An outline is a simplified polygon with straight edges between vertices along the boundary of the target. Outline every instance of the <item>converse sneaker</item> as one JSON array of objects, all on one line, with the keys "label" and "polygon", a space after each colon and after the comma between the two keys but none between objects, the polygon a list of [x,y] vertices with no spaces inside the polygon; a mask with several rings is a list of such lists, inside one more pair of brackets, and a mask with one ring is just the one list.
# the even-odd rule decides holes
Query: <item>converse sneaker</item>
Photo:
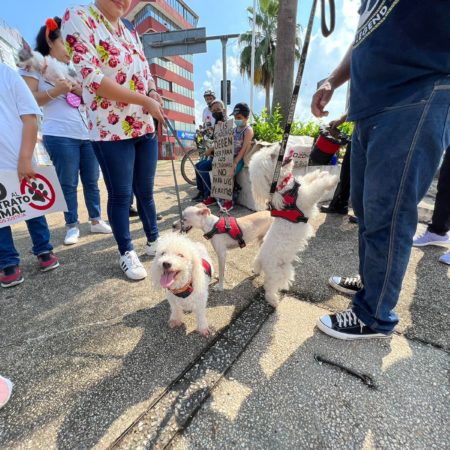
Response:
[{"label": "converse sneaker", "polygon": [[119,262],[120,267],[125,274],[129,279],[136,280],[141,280],[147,277],[147,273],[145,269],[142,265],[135,251],[131,250],[132,251],[126,251],[124,255],[120,255]]},{"label": "converse sneaker", "polygon": [[64,241],[64,245],[72,245],[77,243],[80,235],[80,231],[79,231],[78,227],[72,227],[70,228],[69,228],[66,234]]},{"label": "converse sneaker", "polygon": [[330,277],[329,281],[329,285],[338,291],[350,295],[352,295],[361,290],[363,286],[359,275],[352,277],[344,277],[334,276]]},{"label": "converse sneaker", "polygon": [[431,245],[435,245],[450,244],[450,238],[448,234],[442,235],[438,235],[427,230],[424,232],[414,237],[413,242],[413,246],[417,247],[421,247]]},{"label": "converse sneaker", "polygon": [[347,340],[378,338],[388,338],[392,334],[385,334],[376,332],[372,330],[359,320],[355,313],[350,309],[340,312],[320,317],[317,321],[317,326],[321,331],[330,336],[338,339]]},{"label": "converse sneaker", "polygon": [[216,199],[212,197],[209,197],[207,198],[202,202],[207,206],[211,206],[216,204]]},{"label": "converse sneaker", "polygon": [[8,379],[0,375],[0,409],[5,406],[8,402],[12,394],[13,388],[13,383]]},{"label": "converse sneaker", "polygon": [[17,265],[15,266],[10,266],[3,269],[0,273],[0,279],[1,287],[6,288],[12,287],[22,283],[24,280],[20,269]]},{"label": "converse sneaker", "polygon": [[91,223],[90,229],[91,233],[110,234],[112,233],[112,230],[109,224],[102,220],[99,220],[97,224],[93,224]]},{"label": "converse sneaker", "polygon": [[50,271],[59,267],[59,262],[57,258],[54,254],[53,252],[47,252],[37,256],[41,272],[45,272]]},{"label": "converse sneaker", "polygon": [[450,265],[450,251],[444,254],[439,258],[439,262],[443,263],[444,264]]},{"label": "converse sneaker", "polygon": [[159,238],[155,241],[151,242],[147,242],[145,249],[145,254],[149,256],[155,256],[156,254],[156,249]]}]

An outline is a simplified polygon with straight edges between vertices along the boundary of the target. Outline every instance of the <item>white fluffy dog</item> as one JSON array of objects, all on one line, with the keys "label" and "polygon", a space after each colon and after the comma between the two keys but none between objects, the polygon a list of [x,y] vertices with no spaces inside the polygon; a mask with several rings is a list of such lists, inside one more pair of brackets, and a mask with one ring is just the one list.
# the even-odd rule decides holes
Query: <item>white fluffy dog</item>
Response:
[{"label": "white fluffy dog", "polygon": [[196,316],[198,333],[203,336],[208,336],[210,332],[206,317],[206,308],[208,296],[208,285],[213,274],[211,260],[204,245],[194,242],[179,234],[173,233],[162,238],[158,243],[155,258],[153,262],[151,272],[154,285],[167,290],[167,297],[171,310],[169,324],[171,328],[182,326],[183,311],[193,311]]},{"label": "white fluffy dog", "polygon": [[[264,273],[265,298],[274,308],[279,304],[279,290],[288,290],[294,279],[293,263],[297,257],[297,253],[306,247],[308,239],[315,234],[311,224],[306,222],[295,223],[276,216],[266,236],[254,263],[254,272],[257,274]],[[286,194],[291,193],[296,181],[300,185],[296,199],[292,204],[294,209],[293,213],[310,219],[317,210],[316,205],[324,191],[330,190],[337,184],[337,177],[318,170],[296,178],[292,177],[293,163],[289,158],[283,164],[280,175],[277,189],[272,200],[272,207],[276,210],[282,210],[286,208]],[[278,154],[279,144],[275,144],[254,154],[249,165],[251,183],[253,196],[257,205],[262,208],[267,206],[272,179]]]}]

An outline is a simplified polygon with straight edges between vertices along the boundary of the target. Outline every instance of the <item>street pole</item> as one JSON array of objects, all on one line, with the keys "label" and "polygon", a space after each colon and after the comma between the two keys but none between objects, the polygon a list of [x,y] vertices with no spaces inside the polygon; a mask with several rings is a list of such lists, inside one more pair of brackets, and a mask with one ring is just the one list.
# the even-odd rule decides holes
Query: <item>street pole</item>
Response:
[{"label": "street pole", "polygon": [[222,48],[223,70],[223,80],[222,97],[224,102],[225,110],[226,112],[227,108],[227,52],[226,48],[228,39],[226,37],[222,37],[224,38],[221,38]]},{"label": "street pole", "polygon": [[253,0],[253,25],[252,32],[251,55],[251,73],[250,80],[251,84],[250,91],[250,108],[251,114],[253,114],[254,92],[254,82],[255,68],[256,36],[256,0]]}]

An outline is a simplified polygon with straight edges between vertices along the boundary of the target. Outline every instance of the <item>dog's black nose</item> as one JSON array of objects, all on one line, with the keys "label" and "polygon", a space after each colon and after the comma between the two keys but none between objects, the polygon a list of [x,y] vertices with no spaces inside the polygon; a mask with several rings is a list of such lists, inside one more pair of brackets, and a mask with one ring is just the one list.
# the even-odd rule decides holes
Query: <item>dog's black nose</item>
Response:
[{"label": "dog's black nose", "polygon": [[177,224],[175,221],[172,225],[173,230],[174,229],[177,229]]},{"label": "dog's black nose", "polygon": [[167,262],[164,262],[163,264],[163,268],[166,269],[170,269],[171,267],[171,263]]}]

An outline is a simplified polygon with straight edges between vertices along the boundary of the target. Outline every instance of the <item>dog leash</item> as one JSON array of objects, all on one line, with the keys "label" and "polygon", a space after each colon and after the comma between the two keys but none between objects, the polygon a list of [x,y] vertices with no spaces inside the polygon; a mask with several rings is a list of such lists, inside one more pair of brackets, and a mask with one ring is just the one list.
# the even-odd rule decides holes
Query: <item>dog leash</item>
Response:
[{"label": "dog leash", "polygon": [[[289,107],[288,115],[285,126],[282,140],[277,161],[275,168],[269,195],[269,204],[271,204],[272,198],[276,190],[287,144],[294,118],[295,111],[304,70],[305,64],[310,42],[317,4],[318,0],[313,1],[306,34],[303,46],[293,91]],[[328,37],[334,30],[335,26],[335,4],[334,0],[328,0],[330,13],[330,26],[327,25],[325,14],[325,3],[327,0],[321,0],[321,29],[324,37]]]}]

